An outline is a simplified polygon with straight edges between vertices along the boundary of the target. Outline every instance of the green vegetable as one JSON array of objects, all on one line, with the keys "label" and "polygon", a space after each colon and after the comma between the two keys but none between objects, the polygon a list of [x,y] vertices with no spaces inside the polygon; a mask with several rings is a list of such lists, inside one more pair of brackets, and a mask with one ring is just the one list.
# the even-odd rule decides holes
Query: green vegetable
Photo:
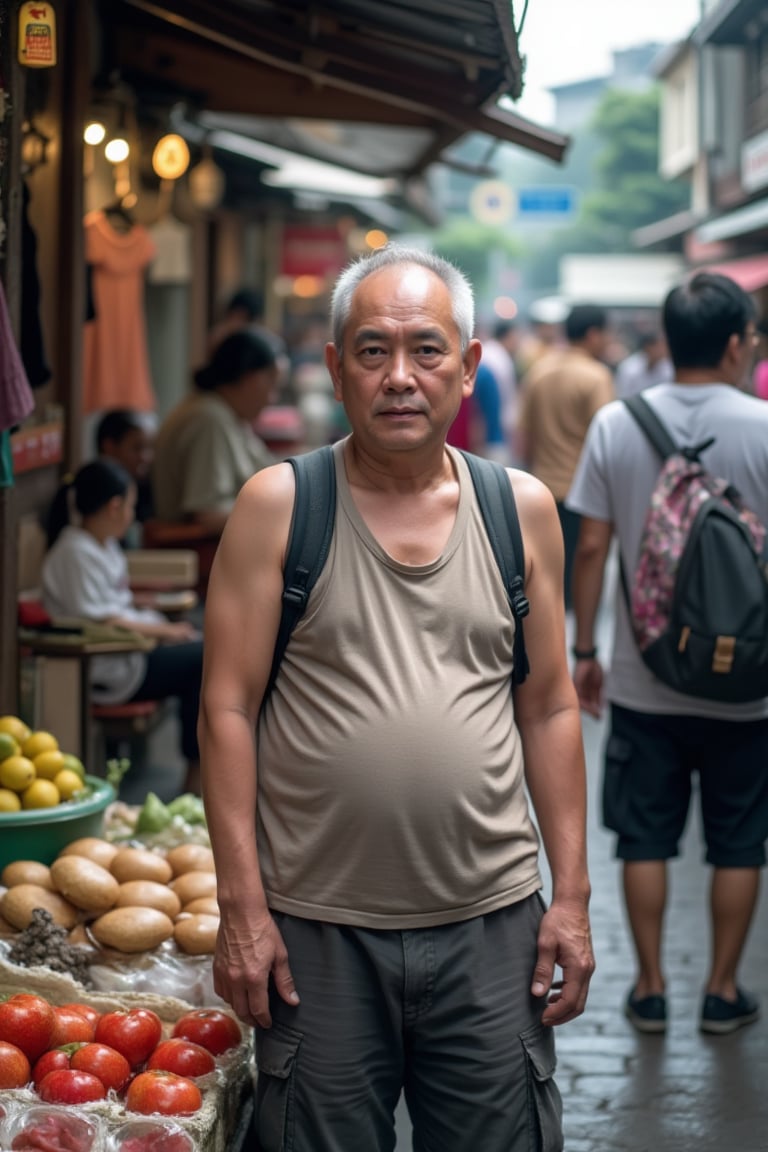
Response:
[{"label": "green vegetable", "polygon": [[172,815],[169,809],[156,794],[150,791],[147,795],[144,803],[138,815],[136,826],[136,831],[154,833],[162,831],[171,823]]},{"label": "green vegetable", "polygon": [[178,816],[189,824],[205,824],[205,814],[202,798],[192,793],[185,793],[170,801],[167,807],[171,817]]}]

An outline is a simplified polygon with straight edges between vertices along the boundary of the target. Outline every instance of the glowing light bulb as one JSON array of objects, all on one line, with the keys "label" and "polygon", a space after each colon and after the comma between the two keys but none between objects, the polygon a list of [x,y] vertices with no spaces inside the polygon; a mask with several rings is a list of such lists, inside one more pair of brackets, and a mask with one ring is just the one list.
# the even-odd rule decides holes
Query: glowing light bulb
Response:
[{"label": "glowing light bulb", "polygon": [[101,143],[105,137],[106,131],[105,126],[101,123],[97,121],[93,121],[88,123],[85,127],[84,132],[84,142],[92,146],[95,146]]},{"label": "glowing light bulb", "polygon": [[129,157],[130,149],[128,142],[124,139],[120,138],[114,138],[108,142],[105,148],[105,154],[107,159],[110,163],[117,164],[124,161]]}]

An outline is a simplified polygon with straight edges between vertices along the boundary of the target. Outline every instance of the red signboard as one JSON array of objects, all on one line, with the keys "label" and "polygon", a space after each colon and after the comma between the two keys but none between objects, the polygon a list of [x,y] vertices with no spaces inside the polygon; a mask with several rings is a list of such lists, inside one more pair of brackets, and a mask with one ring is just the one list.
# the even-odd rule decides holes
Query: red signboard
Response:
[{"label": "red signboard", "polygon": [[319,277],[336,276],[348,261],[349,256],[346,244],[335,228],[324,228],[309,226],[287,226],[283,230],[280,270],[281,275],[295,277],[307,275]]}]

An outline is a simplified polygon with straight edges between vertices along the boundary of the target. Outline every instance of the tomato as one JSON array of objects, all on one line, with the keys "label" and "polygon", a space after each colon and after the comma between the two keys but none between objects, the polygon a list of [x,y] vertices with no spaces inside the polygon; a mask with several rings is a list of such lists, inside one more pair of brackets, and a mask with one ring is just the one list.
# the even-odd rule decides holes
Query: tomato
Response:
[{"label": "tomato", "polygon": [[53,1007],[56,1021],[49,1047],[57,1047],[76,1042],[86,1042],[93,1041],[95,1033],[95,1024],[90,1021],[82,1014],[68,1007]]},{"label": "tomato", "polygon": [[215,1069],[215,1061],[213,1055],[202,1046],[181,1038],[173,1038],[160,1043],[151,1055],[147,1063],[147,1069],[165,1070],[180,1075],[195,1078],[209,1073]]},{"label": "tomato", "polygon": [[120,1093],[131,1077],[131,1068],[126,1058],[116,1050],[97,1042],[84,1044],[72,1054],[70,1066],[78,1071],[87,1072],[97,1077],[108,1091],[112,1089]]},{"label": "tomato", "polygon": [[91,1022],[95,1028],[101,1014],[98,1010],[89,1005],[78,1002],[69,1002],[60,1007],[77,1012]]},{"label": "tomato", "polygon": [[240,1044],[242,1040],[241,1030],[235,1019],[226,1012],[215,1009],[194,1009],[184,1014],[175,1024],[172,1034],[174,1038],[185,1038],[205,1048],[215,1056],[219,1055],[225,1051]]},{"label": "tomato", "polygon": [[89,1073],[71,1069],[57,1069],[48,1073],[42,1080],[38,1088],[39,1095],[46,1103],[59,1104],[79,1104],[106,1098],[106,1088],[97,1077]]},{"label": "tomato", "polygon": [[133,1069],[145,1062],[159,1042],[162,1034],[162,1026],[160,1018],[151,1010],[138,1008],[125,1011],[114,1011],[102,1015],[96,1026],[95,1040],[120,1052],[128,1061]]},{"label": "tomato", "polygon": [[199,1110],[202,1104],[202,1095],[199,1088],[191,1079],[161,1070],[151,1070],[139,1073],[131,1082],[126,1093],[125,1106],[127,1110],[145,1114],[158,1113],[164,1115],[189,1115]]},{"label": "tomato", "polygon": [[0,1039],[15,1045],[23,1051],[30,1062],[34,1062],[49,1047],[55,1024],[55,1013],[50,1004],[41,997],[32,994],[18,993],[0,1003]]},{"label": "tomato", "polygon": [[42,1080],[48,1072],[56,1070],[69,1068],[72,1049],[60,1047],[48,1051],[41,1055],[35,1063],[32,1070],[32,1077],[35,1088],[38,1088]]},{"label": "tomato", "polygon": [[14,1044],[4,1041],[0,1041],[0,1089],[7,1089],[24,1087],[31,1080],[31,1072],[30,1063],[24,1052]]},{"label": "tomato", "polygon": [[97,1137],[95,1126],[88,1121],[62,1110],[56,1114],[52,1112],[29,1119],[13,1139],[11,1148],[20,1152],[79,1152],[91,1152],[95,1147]]}]

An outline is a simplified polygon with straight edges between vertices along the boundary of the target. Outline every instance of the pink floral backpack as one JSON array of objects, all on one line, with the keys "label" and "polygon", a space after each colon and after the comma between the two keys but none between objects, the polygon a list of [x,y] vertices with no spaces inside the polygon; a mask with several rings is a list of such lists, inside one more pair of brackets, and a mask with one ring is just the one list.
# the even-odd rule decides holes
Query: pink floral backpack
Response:
[{"label": "pink floral backpack", "polygon": [[623,401],[663,461],[645,520],[637,565],[630,581],[621,573],[634,636],[643,660],[660,680],[684,694],[720,701],[743,702],[768,696],[768,564],[765,557],[766,529],[728,481],[710,475],[699,458],[715,439],[690,447],[678,447],[650,405],[639,394]]}]

